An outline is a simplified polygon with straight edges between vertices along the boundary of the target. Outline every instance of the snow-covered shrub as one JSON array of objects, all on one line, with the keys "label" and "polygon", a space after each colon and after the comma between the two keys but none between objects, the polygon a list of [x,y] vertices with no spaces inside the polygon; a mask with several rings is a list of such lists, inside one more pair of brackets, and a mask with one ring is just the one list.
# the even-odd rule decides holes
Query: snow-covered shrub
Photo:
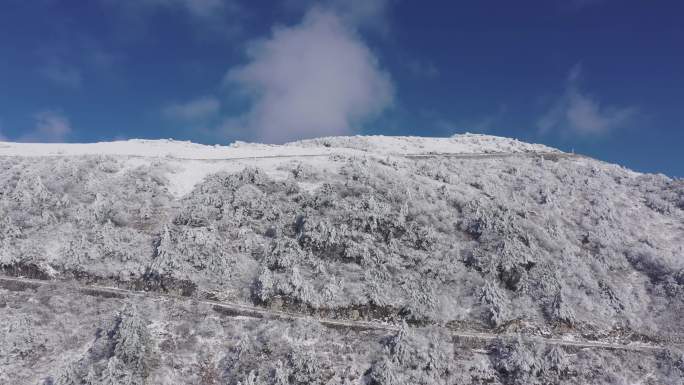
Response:
[{"label": "snow-covered shrub", "polygon": [[374,363],[366,377],[368,379],[365,381],[371,385],[400,385],[405,383],[401,380],[397,378],[397,371],[398,373],[397,365],[390,357],[384,356]]},{"label": "snow-covered shrub", "polygon": [[148,369],[147,364],[148,355],[150,354],[150,338],[147,330],[145,321],[141,317],[138,311],[134,308],[127,308],[121,313],[119,324],[114,337],[116,344],[114,350],[114,354],[126,367],[130,371],[144,377]]},{"label": "snow-covered shrub", "polygon": [[397,334],[387,339],[382,354],[373,364],[367,374],[368,382],[375,384],[445,384],[454,383],[459,378],[463,379],[468,376],[462,376],[454,362],[454,349],[449,337],[443,331],[432,328],[412,330],[404,323]]},{"label": "snow-covered shrub", "polygon": [[20,315],[18,316],[8,315],[4,320],[0,326],[0,362],[4,365],[17,358],[26,360],[32,355],[36,354],[41,342],[40,337],[36,335],[30,319],[26,316]]},{"label": "snow-covered shrub", "polygon": [[172,227],[165,227],[157,242],[153,258],[147,272],[156,276],[178,279],[191,279],[202,272],[208,272],[218,276],[224,276],[229,275],[229,269],[234,260],[228,253],[220,237],[216,235],[217,229],[210,227],[195,227],[176,226]]},{"label": "snow-covered shrub", "polygon": [[288,378],[288,383],[295,385],[322,384],[326,384],[326,376],[322,372],[324,368],[318,358],[313,352],[296,350],[292,350],[288,356],[288,369],[289,373]]},{"label": "snow-covered shrub", "polygon": [[416,174],[422,175],[440,182],[451,184],[457,180],[455,175],[449,170],[445,164],[440,162],[435,166],[434,161],[430,162],[424,161],[419,161],[416,165]]},{"label": "snow-covered shrub", "polygon": [[550,303],[546,306],[545,312],[548,318],[553,321],[562,323],[571,326],[575,323],[576,319],[574,310],[569,302],[565,293],[566,289],[562,287],[561,288]]},{"label": "snow-covered shrub", "polygon": [[95,340],[87,352],[78,360],[68,363],[53,379],[55,385],[90,384],[105,385],[144,385],[150,369],[150,357],[152,353],[150,337],[145,320],[134,306],[127,306],[112,319],[106,321],[98,332]]},{"label": "snow-covered shrub", "polygon": [[274,294],[274,284],[273,275],[270,269],[262,267],[252,285],[252,295],[256,303],[268,303],[273,298]]},{"label": "snow-covered shrub", "polygon": [[567,354],[563,349],[556,345],[555,345],[548,348],[544,354],[544,360],[542,368],[543,373],[547,378],[550,377],[557,381],[562,378],[568,375],[571,365]]},{"label": "snow-covered shrub", "polygon": [[674,384],[674,381],[681,381],[684,377],[684,352],[679,348],[672,347],[661,351],[658,354],[658,368],[665,378],[672,380]]},{"label": "snow-covered shrub", "polygon": [[645,198],[645,205],[651,209],[658,212],[662,214],[669,214],[673,211],[675,206],[673,206],[667,201],[657,196],[650,195]]},{"label": "snow-covered shrub", "polygon": [[482,288],[480,299],[481,303],[485,306],[487,321],[493,326],[498,326],[509,320],[510,314],[508,300],[505,293],[495,284],[487,281]]},{"label": "snow-covered shrub", "polygon": [[642,245],[642,246],[633,248],[626,251],[625,255],[627,259],[637,271],[641,272],[648,276],[654,284],[661,283],[672,277],[677,277],[684,265],[684,261],[678,261],[676,257],[671,259],[665,258],[656,250],[650,247]]},{"label": "snow-covered shrub", "polygon": [[544,364],[539,352],[532,346],[527,345],[517,339],[511,343],[507,343],[502,341],[497,341],[492,348],[492,352],[490,356],[494,368],[498,371],[501,381],[505,384],[511,384],[530,385],[543,383],[541,380]]},{"label": "snow-covered shrub", "polygon": [[0,196],[0,210],[9,225],[17,231],[7,231],[0,241],[1,258],[5,269],[23,273],[29,266],[40,267],[41,274],[49,276],[75,272],[79,274],[124,278],[139,275],[151,253],[148,231],[164,219],[160,214],[162,207],[167,206],[169,199],[159,170],[145,166],[123,172],[120,161],[109,157],[83,156],[85,157],[59,158],[52,163],[33,158],[5,159],[12,171],[0,175],[3,181]]}]

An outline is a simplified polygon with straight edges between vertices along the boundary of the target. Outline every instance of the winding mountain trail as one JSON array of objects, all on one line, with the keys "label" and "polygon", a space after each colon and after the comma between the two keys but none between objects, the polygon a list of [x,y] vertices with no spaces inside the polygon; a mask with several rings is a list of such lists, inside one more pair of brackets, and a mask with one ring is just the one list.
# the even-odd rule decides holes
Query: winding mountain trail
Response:
[{"label": "winding mountain trail", "polygon": [[[222,302],[154,292],[130,290],[107,286],[93,285],[82,285],[66,282],[5,276],[0,278],[0,287],[13,291],[20,291],[26,288],[37,288],[43,286],[55,286],[66,289],[74,290],[86,295],[107,297],[126,298],[143,297],[149,299],[156,299],[176,301],[186,301],[191,300],[211,307],[223,316],[237,318],[297,320],[315,320],[325,326],[335,328],[345,328],[357,330],[372,330],[396,332],[402,328],[397,325],[374,321],[360,321],[323,318],[317,318],[307,315],[280,311],[231,302]],[[546,337],[526,334],[506,333],[489,333],[448,328],[450,333],[453,337],[488,341],[500,338],[518,338],[528,342],[583,348],[591,348],[648,352],[664,350],[671,346],[636,343],[632,342],[628,344],[596,341],[579,341],[561,337]]]}]

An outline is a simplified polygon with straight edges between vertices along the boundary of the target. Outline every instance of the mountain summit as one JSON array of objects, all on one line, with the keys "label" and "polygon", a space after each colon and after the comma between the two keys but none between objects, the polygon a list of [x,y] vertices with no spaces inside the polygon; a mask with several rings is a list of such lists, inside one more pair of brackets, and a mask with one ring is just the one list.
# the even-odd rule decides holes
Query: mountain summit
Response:
[{"label": "mountain summit", "polygon": [[684,181],[637,172],[579,155],[505,138],[468,134],[445,138],[363,136],[322,138],[277,145],[235,143],[229,146],[207,146],[170,140],[140,140],[87,144],[0,143],[0,369],[1,382],[53,384],[147,383],[230,384],[419,384],[680,383],[683,377],[684,297]]}]

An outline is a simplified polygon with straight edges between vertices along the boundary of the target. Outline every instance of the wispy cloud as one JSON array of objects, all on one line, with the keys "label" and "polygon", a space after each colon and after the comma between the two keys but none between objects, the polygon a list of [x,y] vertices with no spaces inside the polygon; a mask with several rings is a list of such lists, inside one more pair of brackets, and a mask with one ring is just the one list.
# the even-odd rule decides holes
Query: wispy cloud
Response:
[{"label": "wispy cloud", "polygon": [[638,110],[634,107],[621,107],[605,105],[595,98],[580,89],[581,66],[577,65],[569,72],[564,92],[537,122],[537,126],[542,134],[554,131],[559,131],[569,134],[574,134],[582,136],[597,136],[604,135],[615,129],[629,124],[636,115]]},{"label": "wispy cloud", "polygon": [[120,52],[106,50],[94,43],[92,43],[80,50],[85,52],[85,56],[84,58],[91,71],[97,73],[97,76],[111,76],[119,70],[121,69],[126,60],[126,55]]},{"label": "wispy cloud", "polygon": [[405,62],[407,69],[413,74],[420,77],[431,79],[437,78],[441,74],[437,67],[433,63],[429,61],[416,59],[412,59]]},{"label": "wispy cloud", "polygon": [[80,49],[77,56],[72,47],[75,43],[72,40],[60,37],[50,36],[42,41],[40,46],[35,50],[38,66],[36,70],[39,75],[54,85],[67,88],[81,88],[83,81],[82,72],[78,63],[79,56],[84,55]]},{"label": "wispy cloud", "polygon": [[143,0],[152,5],[178,6],[184,8],[192,15],[201,18],[212,18],[218,13],[222,13],[229,7],[234,7],[236,3],[232,1],[216,0]]},{"label": "wispy cloud", "polygon": [[335,14],[348,25],[363,29],[379,31],[383,33],[387,33],[389,29],[388,12],[394,0],[287,0],[283,3],[290,8],[299,11],[307,10],[315,7],[319,7],[327,9]]},{"label": "wispy cloud", "polygon": [[393,85],[388,73],[381,69],[377,59],[355,31],[355,23],[361,19],[346,19],[332,9],[316,7],[308,11],[301,23],[292,27],[276,27],[269,39],[252,42],[246,51],[249,61],[246,65],[229,70],[225,78],[225,85],[248,95],[251,101],[251,107],[245,115],[227,120],[227,128],[233,130],[246,129],[259,139],[270,142],[281,142],[305,137],[347,134],[364,122],[376,116],[393,102]]},{"label": "wispy cloud", "polygon": [[140,11],[151,8],[177,8],[186,11],[193,16],[201,18],[212,18],[228,9],[232,9],[237,6],[237,2],[230,0],[99,0],[107,6],[122,6],[131,11],[135,10]]},{"label": "wispy cloud", "polygon": [[39,73],[48,80],[56,85],[71,88],[80,88],[82,84],[82,75],[78,68],[62,64],[55,62],[47,64],[39,69]]},{"label": "wispy cloud", "polygon": [[374,29],[387,34],[389,27],[389,23],[387,15],[392,0],[332,0],[328,2],[330,7],[348,23],[366,29]]},{"label": "wispy cloud", "polygon": [[188,121],[195,121],[204,120],[214,116],[219,113],[220,105],[219,100],[211,96],[206,96],[183,103],[175,103],[163,108],[162,113],[166,118]]},{"label": "wispy cloud", "polygon": [[124,62],[125,56],[119,52],[108,49],[103,42],[93,37],[73,31],[67,33],[56,33],[52,36],[42,40],[40,44],[35,50],[37,74],[52,84],[64,88],[76,89],[88,86],[88,80],[100,79],[114,75]]},{"label": "wispy cloud", "polygon": [[108,9],[116,12],[126,29],[131,29],[136,32],[132,37],[139,38],[143,32],[147,32],[149,27],[149,16],[155,15],[159,11],[170,11],[179,12],[188,16],[192,24],[194,32],[198,32],[204,37],[210,36],[228,38],[235,37],[242,28],[243,8],[237,0],[98,0]]},{"label": "wispy cloud", "polygon": [[58,111],[52,110],[45,110],[34,115],[35,126],[27,133],[19,137],[19,142],[63,142],[69,135],[72,131],[72,128],[68,118]]}]

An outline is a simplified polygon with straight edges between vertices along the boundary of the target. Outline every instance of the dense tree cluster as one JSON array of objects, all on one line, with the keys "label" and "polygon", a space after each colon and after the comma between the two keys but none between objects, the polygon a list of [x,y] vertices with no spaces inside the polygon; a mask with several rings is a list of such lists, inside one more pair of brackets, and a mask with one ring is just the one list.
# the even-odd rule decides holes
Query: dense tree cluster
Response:
[{"label": "dense tree cluster", "polygon": [[161,161],[131,166],[122,158],[85,156],[51,161],[7,157],[0,168],[0,265],[14,274],[62,278],[71,277],[114,281],[120,284],[242,301],[335,317],[404,319],[408,322],[465,321],[498,328],[519,320],[554,327],[564,326],[592,333],[615,329],[678,332],[684,327],[679,316],[684,285],[682,181],[655,175],[644,175],[586,159],[448,159],[405,160],[332,156],[328,169],[313,162],[295,161],[280,166],[290,177],[275,179],[259,168],[247,168],[238,173],[213,173],[180,200],[168,193],[168,167]]},{"label": "dense tree cluster", "polygon": [[128,299],[84,296],[79,292],[53,288],[44,290],[0,291],[6,306],[0,310],[4,321],[0,331],[0,380],[4,383],[29,383],[45,385],[70,384],[89,385],[112,384],[125,385],[178,383],[195,385],[236,384],[286,385],[295,384],[467,384],[479,385],[552,384],[679,384],[684,376],[684,354],[676,349],[648,352],[563,347],[528,338],[505,337],[490,341],[459,339],[440,326],[413,327],[403,323],[397,332],[328,328],[312,319],[291,321],[226,316],[194,301],[160,301],[154,298]]}]

